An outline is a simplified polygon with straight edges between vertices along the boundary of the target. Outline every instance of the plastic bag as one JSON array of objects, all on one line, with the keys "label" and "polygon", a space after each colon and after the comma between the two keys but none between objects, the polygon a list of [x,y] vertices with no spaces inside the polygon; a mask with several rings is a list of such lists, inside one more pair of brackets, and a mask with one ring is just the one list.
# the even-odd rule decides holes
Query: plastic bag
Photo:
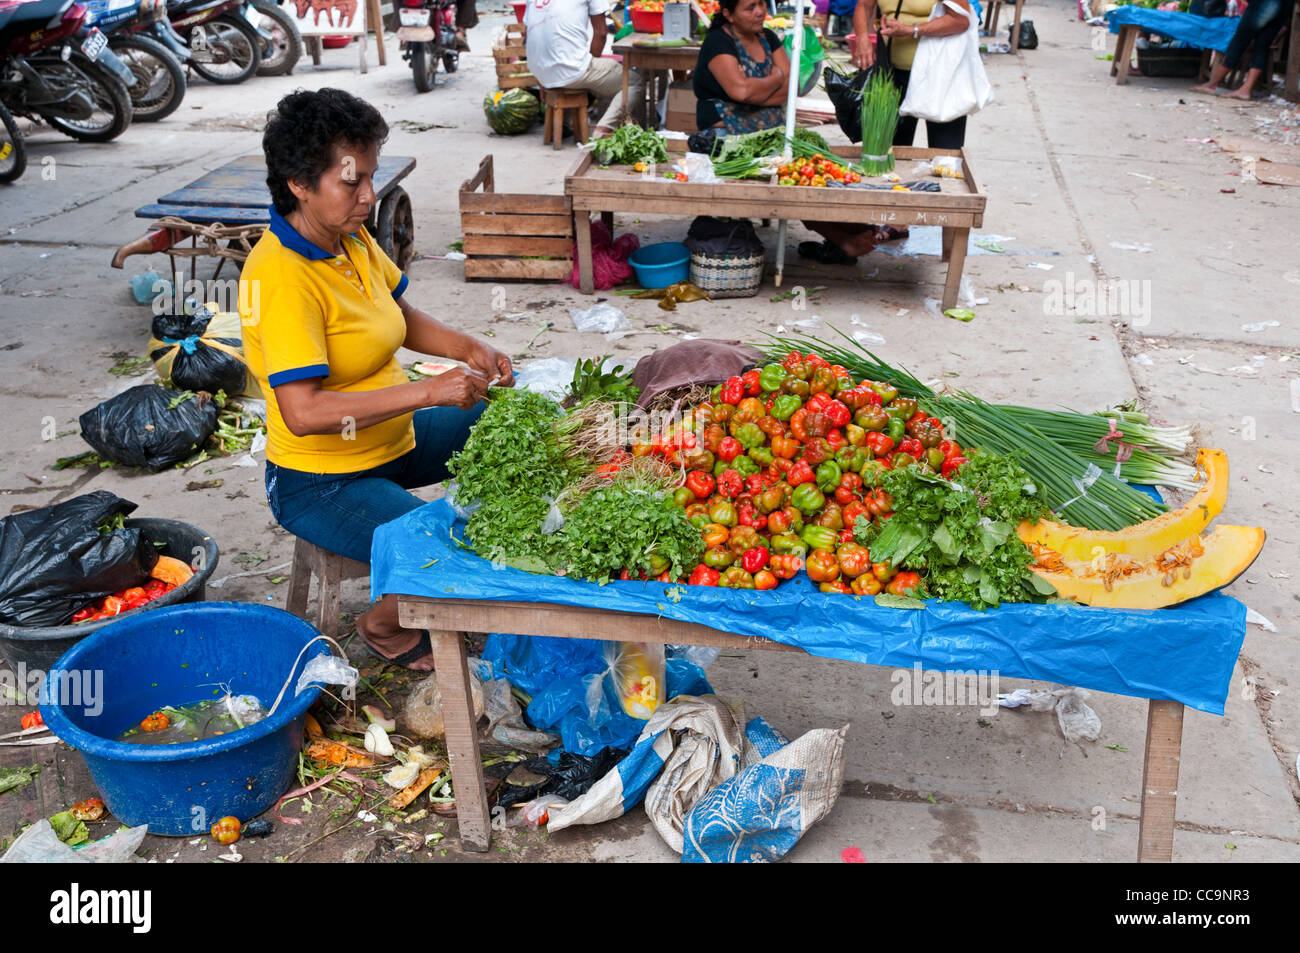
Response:
[{"label": "plastic bag", "polygon": [[712,183],[721,181],[716,175],[713,170],[712,160],[706,155],[692,152],[688,152],[672,164],[672,171],[686,174],[688,182],[697,183]]},{"label": "plastic bag", "polygon": [[530,774],[545,777],[542,783],[521,787],[508,781],[499,789],[497,804],[506,807],[548,795],[552,795],[566,802],[580,797],[598,780],[614,768],[629,752],[625,749],[606,747],[592,756],[588,756],[560,751],[555,760],[545,757],[537,758],[523,763],[522,767]]},{"label": "plastic bag", "polygon": [[[404,722],[411,732],[422,738],[441,739],[445,737],[445,729],[441,693],[437,674],[433,673],[415,686],[408,697],[404,715]],[[485,714],[485,700],[482,686],[477,676],[471,671],[469,674],[475,721]]]},{"label": "plastic bag", "polygon": [[614,679],[614,688],[624,712],[632,718],[648,719],[665,697],[665,652],[663,643],[611,642],[604,643],[604,654]]},{"label": "plastic bag", "polygon": [[0,623],[17,626],[58,626],[66,623],[80,609],[98,599],[144,583],[157,560],[159,551],[139,528],[124,528],[105,534],[99,531],[100,524],[135,510],[137,505],[103,489],[41,509],[22,512],[0,519]]},{"label": "plastic bag", "polygon": [[1018,48],[1032,50],[1037,49],[1039,40],[1037,32],[1032,20],[1023,20],[1020,24],[1020,31],[1018,43]]},{"label": "plastic bag", "polygon": [[899,108],[899,113],[934,122],[948,122],[975,112],[992,102],[995,96],[980,59],[978,28],[973,14],[950,0],[935,4],[930,16],[931,21],[947,14],[948,8],[968,18],[968,28],[962,33],[949,36],[927,38],[917,49],[906,96]]},{"label": "plastic bag", "polygon": [[133,387],[89,410],[80,417],[81,436],[102,458],[128,466],[144,467],[155,473],[187,458],[204,445],[216,428],[219,409],[209,396],[193,395],[182,398],[181,392],[148,383]]},{"label": "plastic bag", "polygon": [[123,863],[132,859],[148,830],[147,824],[122,830],[76,849],[62,843],[48,820],[43,818],[35,823],[16,839],[1,859],[0,863]]},{"label": "plastic bag", "polygon": [[[798,96],[807,96],[814,88],[821,73],[825,52],[815,29],[811,26],[805,25],[800,61]],[[784,33],[783,45],[788,57],[793,58],[793,44],[795,33],[792,27]]]},{"label": "plastic bag", "polygon": [[847,76],[831,68],[825,72],[825,88],[835,109],[836,118],[842,130],[852,143],[860,143],[862,138],[861,122],[863,90],[871,74],[869,70],[859,70],[851,76]]},{"label": "plastic bag", "polygon": [[959,157],[953,156],[936,156],[929,162],[919,168],[932,176],[960,179],[964,178]]},{"label": "plastic bag", "polygon": [[558,402],[563,399],[573,379],[577,359],[556,357],[530,361],[515,372],[515,387],[538,393]]},{"label": "plastic bag", "polygon": [[129,281],[134,300],[141,305],[149,304],[161,295],[168,297],[172,296],[172,284],[152,268],[142,273],[130,277]]},{"label": "plastic bag", "polygon": [[237,312],[218,312],[216,305],[211,303],[201,307],[192,314],[159,314],[152,323],[148,354],[161,379],[182,390],[205,391],[215,394],[219,389],[230,395],[244,392],[250,382],[256,391],[255,381],[249,377],[243,352],[241,319]]},{"label": "plastic bag", "polygon": [[680,645],[675,644],[666,646],[668,658],[680,658],[691,662],[706,671],[717,659],[721,651],[720,647],[708,646]]},{"label": "plastic bag", "polygon": [[601,303],[587,309],[571,309],[570,313],[577,330],[581,332],[599,332],[608,333],[629,328],[630,323],[623,311],[607,303]]},{"label": "plastic bag", "polygon": [[295,688],[295,695],[300,694],[314,684],[327,685],[340,685],[350,689],[356,686],[360,672],[345,659],[331,654],[314,656],[304,666]]}]

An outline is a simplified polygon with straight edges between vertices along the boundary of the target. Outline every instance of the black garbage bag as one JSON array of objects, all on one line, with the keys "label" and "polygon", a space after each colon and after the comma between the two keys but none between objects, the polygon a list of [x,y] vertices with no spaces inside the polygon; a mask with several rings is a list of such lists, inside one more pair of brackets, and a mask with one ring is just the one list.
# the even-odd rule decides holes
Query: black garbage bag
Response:
[{"label": "black garbage bag", "polygon": [[688,152],[697,153],[713,156],[722,137],[719,134],[719,130],[712,127],[692,133],[688,138],[687,145]]},{"label": "black garbage bag", "polygon": [[1018,44],[1018,49],[1023,49],[1032,50],[1037,49],[1039,41],[1033,22],[1030,20],[1023,20],[1020,25],[1020,30]]},{"label": "black garbage bag", "polygon": [[684,242],[690,252],[716,258],[733,257],[746,257],[763,253],[764,247],[749,219],[723,219],[710,216],[697,216],[692,222]]},{"label": "black garbage bag", "polygon": [[860,143],[862,138],[861,118],[863,91],[871,74],[871,70],[860,70],[849,76],[832,69],[825,71],[825,88],[834,107],[837,120],[842,130],[852,143]]},{"label": "black garbage bag", "polygon": [[565,751],[560,754],[558,763],[553,763],[546,757],[537,758],[523,763],[522,767],[528,772],[547,778],[542,784],[520,785],[507,782],[498,789],[498,804],[506,808],[545,795],[555,795],[571,801],[586,793],[592,785],[611,770],[629,754],[628,750],[606,747],[593,756],[585,756]]},{"label": "black garbage bag", "polygon": [[155,317],[151,325],[152,338],[149,345],[149,358],[154,363],[160,378],[183,390],[204,391],[215,394],[220,390],[231,396],[244,391],[247,379],[247,369],[242,350],[242,333],[239,315],[232,312],[218,314],[204,305],[191,314],[160,314]]},{"label": "black garbage bag", "polygon": [[98,491],[40,509],[23,512],[0,519],[0,622],[11,626],[48,627],[66,624],[79,609],[104,597],[145,582],[158,559],[158,552],[152,541],[138,528],[120,528],[102,533],[100,526],[132,512],[137,505],[106,491]]},{"label": "black garbage bag", "polygon": [[103,458],[119,464],[141,467],[157,472],[185,459],[201,447],[216,429],[219,409],[209,394],[176,391],[153,384],[136,386],[82,414],[79,420],[83,439]]}]

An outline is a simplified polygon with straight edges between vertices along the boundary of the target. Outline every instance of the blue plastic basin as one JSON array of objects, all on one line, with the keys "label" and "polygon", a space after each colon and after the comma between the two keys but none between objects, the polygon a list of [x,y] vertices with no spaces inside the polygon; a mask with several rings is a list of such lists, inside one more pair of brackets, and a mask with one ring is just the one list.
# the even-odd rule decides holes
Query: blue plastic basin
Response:
[{"label": "blue plastic basin", "polygon": [[628,261],[633,267],[642,288],[649,289],[664,288],[677,282],[689,280],[690,253],[685,244],[678,242],[668,242],[640,247],[629,256]]},{"label": "blue plastic basin", "polygon": [[[311,625],[278,608],[244,603],[197,603],[159,609],[103,628],[67,651],[49,672],[40,692],[40,711],[53,733],[81,753],[111,814],[129,826],[147,824],[151,834],[186,836],[205,833],[217,819],[230,814],[245,822],[267,809],[289,788],[295,774],[306,714],[321,692],[315,686],[294,697],[297,679],[308,659],[329,652],[328,642],[318,641],[302,652],[303,646],[319,634]],[[291,681],[275,714],[245,729],[198,742],[169,745],[141,745],[113,740],[161,707],[186,705],[225,694],[215,683],[226,683],[234,694],[253,694],[269,709],[287,678]]]}]

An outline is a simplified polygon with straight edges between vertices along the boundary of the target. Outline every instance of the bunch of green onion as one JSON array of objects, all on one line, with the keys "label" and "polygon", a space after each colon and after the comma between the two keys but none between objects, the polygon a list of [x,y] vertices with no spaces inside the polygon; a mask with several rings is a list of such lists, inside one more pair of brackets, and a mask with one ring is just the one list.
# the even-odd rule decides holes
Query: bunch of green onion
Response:
[{"label": "bunch of green onion", "polygon": [[862,166],[864,175],[878,175],[893,170],[895,165],[892,143],[898,118],[900,95],[887,71],[877,70],[868,80],[863,90],[861,119],[862,133]]},{"label": "bunch of green onion", "polygon": [[[815,353],[847,369],[855,378],[891,383],[902,396],[916,398],[927,413],[943,420],[951,436],[964,446],[971,446],[1014,457],[1031,477],[1043,501],[1068,523],[1098,530],[1118,530],[1161,514],[1167,509],[1128,483],[1158,484],[1186,489],[1196,488],[1196,468],[1172,457],[1188,450],[1192,434],[1184,428],[1152,427],[1143,415],[1127,410],[1098,414],[1040,410],[1013,405],[992,405],[965,392],[955,396],[939,395],[916,377],[883,361],[838,329],[833,329],[848,342],[845,347],[805,335],[768,336],[769,340],[756,345],[771,359],[780,360],[792,347]],[[1110,432],[1109,418],[1124,414],[1123,422],[1116,418],[1126,442],[1144,444],[1114,473],[1115,457],[1094,450],[1096,443]]]}]

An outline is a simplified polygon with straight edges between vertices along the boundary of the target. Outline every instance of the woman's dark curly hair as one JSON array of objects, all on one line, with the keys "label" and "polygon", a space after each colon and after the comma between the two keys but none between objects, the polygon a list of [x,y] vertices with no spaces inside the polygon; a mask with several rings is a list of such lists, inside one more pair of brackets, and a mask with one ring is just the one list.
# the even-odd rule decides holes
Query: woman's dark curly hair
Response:
[{"label": "woman's dark curly hair", "polygon": [[316,91],[298,90],[282,98],[269,116],[263,135],[263,146],[267,170],[267,182],[275,209],[283,216],[298,208],[298,201],[288,186],[289,179],[297,179],[316,188],[323,173],[331,164],[333,144],[342,142],[360,148],[383,144],[389,132],[387,123],[373,106],[341,89],[325,88]]}]

